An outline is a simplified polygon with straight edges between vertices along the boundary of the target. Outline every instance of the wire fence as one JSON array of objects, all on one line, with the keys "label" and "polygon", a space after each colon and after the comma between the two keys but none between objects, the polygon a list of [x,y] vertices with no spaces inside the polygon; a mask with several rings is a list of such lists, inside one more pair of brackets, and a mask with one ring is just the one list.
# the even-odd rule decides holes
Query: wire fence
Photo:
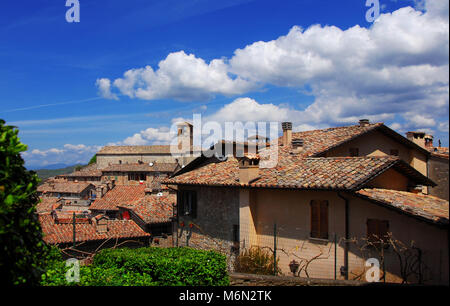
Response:
[{"label": "wire fence", "polygon": [[346,237],[341,233],[330,233],[316,237],[318,233],[312,233],[311,229],[299,227],[294,224],[260,223],[235,225],[230,228],[219,224],[206,227],[200,227],[194,223],[178,225],[174,242],[175,246],[188,246],[196,248],[219,251],[227,255],[229,268],[233,271],[261,274],[280,275],[288,275],[300,277],[328,279],[390,282],[403,283],[445,283],[449,277],[445,272],[448,268],[444,261],[447,256],[444,249],[427,250],[415,245],[413,241],[400,241],[391,235],[377,240],[369,240],[365,237]]}]

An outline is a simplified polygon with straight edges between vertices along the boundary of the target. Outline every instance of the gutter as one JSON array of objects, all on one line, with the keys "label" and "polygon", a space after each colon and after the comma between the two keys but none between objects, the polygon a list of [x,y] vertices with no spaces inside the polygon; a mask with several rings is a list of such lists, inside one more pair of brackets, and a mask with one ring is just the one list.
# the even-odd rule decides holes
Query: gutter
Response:
[{"label": "gutter", "polygon": [[340,198],[344,200],[345,204],[345,229],[344,256],[344,265],[341,269],[341,273],[343,273],[345,277],[345,280],[348,280],[349,266],[348,262],[349,244],[349,200],[346,198],[342,196],[340,192],[336,193]]}]

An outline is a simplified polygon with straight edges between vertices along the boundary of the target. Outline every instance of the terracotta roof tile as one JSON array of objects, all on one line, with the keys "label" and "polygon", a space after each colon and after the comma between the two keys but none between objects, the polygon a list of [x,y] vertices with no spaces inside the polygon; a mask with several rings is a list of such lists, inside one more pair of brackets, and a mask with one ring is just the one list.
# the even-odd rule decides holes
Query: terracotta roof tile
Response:
[{"label": "terracotta roof tile", "polygon": [[[145,232],[132,220],[108,220],[107,225],[108,231],[103,233],[97,232],[95,223],[76,223],[75,227],[76,229],[76,242],[91,241],[103,240],[111,238],[137,238],[150,236]],[[39,214],[39,220],[41,224],[44,236],[43,238],[46,243],[52,244],[69,243],[73,241],[73,225],[70,223],[56,224],[53,218],[50,214]]]},{"label": "terracotta roof tile", "polygon": [[113,189],[109,191],[101,198],[96,199],[89,208],[91,210],[110,210],[114,211],[118,210],[118,205],[126,205],[134,202],[144,197],[145,193],[146,185],[134,185],[130,186],[124,185],[116,185]]},{"label": "terracotta roof tile", "polygon": [[104,172],[174,172],[178,167],[178,163],[155,163],[151,166],[147,163],[141,163],[143,164],[135,163],[131,164],[112,164],[101,170]]},{"label": "terracotta roof tile", "polygon": [[[325,158],[321,157],[305,158],[295,155],[284,155],[279,156],[278,163],[275,168],[259,168],[259,177],[247,186],[251,187],[274,188],[326,189],[354,189],[390,167],[400,164],[405,167],[402,161],[395,157],[388,156],[384,157],[333,157]],[[239,167],[237,159],[233,157],[229,157],[226,161],[221,162],[215,159],[210,159],[208,162],[194,170],[177,175],[165,181],[163,183],[170,184],[208,185],[215,186],[243,186],[238,182],[239,172]]]},{"label": "terracotta roof tile", "polygon": [[449,148],[447,147],[430,147],[432,148],[428,148],[428,149],[433,156],[436,156],[444,158],[449,159]]},{"label": "terracotta roof tile", "polygon": [[362,189],[357,191],[356,194],[365,198],[368,198],[377,202],[391,206],[411,215],[421,217],[436,223],[445,224],[449,224],[449,202],[445,200],[429,195],[417,194],[409,192],[373,188],[375,189]]},{"label": "terracotta roof tile", "polygon": [[[352,139],[384,125],[381,123],[376,123],[374,124],[370,124],[366,126],[362,126],[356,125],[352,126],[338,127],[323,129],[292,133],[292,139],[299,139],[303,140],[302,153],[302,157],[316,156],[328,150]],[[282,136],[278,140],[280,145],[282,145]]]},{"label": "terracotta roof tile", "polygon": [[67,174],[60,175],[57,177],[101,177],[102,173],[102,171],[98,169],[96,164],[92,164],[84,167],[78,171],[75,171],[71,173]]},{"label": "terracotta roof tile", "polygon": [[94,186],[90,183],[84,182],[68,182],[66,181],[62,182],[50,181],[52,182],[47,182],[39,186],[38,185],[37,191],[40,192],[44,193],[48,192],[63,193],[71,193],[78,194],[82,192],[90,186]]},{"label": "terracotta roof tile", "polygon": [[160,196],[154,195],[146,195],[143,199],[139,200],[132,204],[120,206],[131,210],[146,223],[158,223],[169,222],[173,216],[173,204],[176,203],[176,195],[172,194]]},{"label": "terracotta roof tile", "polygon": [[39,213],[46,213],[50,212],[60,205],[62,205],[62,203],[61,199],[56,198],[52,197],[42,197],[36,207],[36,212]]}]

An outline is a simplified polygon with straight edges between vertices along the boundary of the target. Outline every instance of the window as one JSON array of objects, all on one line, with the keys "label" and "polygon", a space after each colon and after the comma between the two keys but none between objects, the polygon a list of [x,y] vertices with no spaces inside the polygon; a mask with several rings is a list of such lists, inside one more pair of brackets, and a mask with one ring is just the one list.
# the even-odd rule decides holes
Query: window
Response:
[{"label": "window", "polygon": [[355,157],[359,156],[359,149],[357,148],[350,148],[349,151],[351,157]]},{"label": "window", "polygon": [[178,212],[179,216],[191,216],[192,218],[196,218],[197,206],[197,198],[196,193],[197,192],[193,191],[181,190],[183,191],[178,191],[177,196],[177,200]]},{"label": "window", "polygon": [[372,219],[368,219],[367,222],[367,237],[368,241],[372,243],[378,244],[382,241],[387,242],[388,237],[387,235],[389,231],[389,222],[385,220]]},{"label": "window", "polygon": [[310,204],[311,208],[311,228],[310,237],[313,238],[328,239],[328,201],[324,200],[312,200]]},{"label": "window", "polygon": [[398,156],[399,155],[399,151],[396,149],[391,149],[390,151],[390,155],[393,156]]},{"label": "window", "polygon": [[131,181],[145,181],[146,179],[146,174],[144,173],[129,173],[128,176],[128,180]]}]

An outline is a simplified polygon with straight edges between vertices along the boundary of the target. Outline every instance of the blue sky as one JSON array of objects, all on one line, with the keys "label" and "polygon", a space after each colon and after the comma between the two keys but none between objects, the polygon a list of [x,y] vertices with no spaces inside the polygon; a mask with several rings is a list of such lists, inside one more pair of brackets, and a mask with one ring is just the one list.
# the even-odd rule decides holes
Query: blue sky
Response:
[{"label": "blue sky", "polygon": [[380,0],[382,17],[374,24],[367,22],[365,0],[326,1],[322,0],[266,1],[233,0],[211,1],[199,0],[167,1],[132,0],[124,1],[80,0],[80,23],[67,23],[65,0],[35,0],[26,4],[16,1],[3,1],[0,6],[0,118],[19,127],[21,140],[30,147],[24,157],[29,167],[39,167],[48,164],[86,162],[99,147],[108,144],[141,144],[164,143],[167,130],[177,118],[191,119],[193,113],[201,113],[203,117],[218,120],[229,118],[240,120],[293,121],[296,130],[351,124],[364,117],[384,122],[401,133],[419,129],[432,133],[448,147],[448,9],[448,5],[433,1]]}]

